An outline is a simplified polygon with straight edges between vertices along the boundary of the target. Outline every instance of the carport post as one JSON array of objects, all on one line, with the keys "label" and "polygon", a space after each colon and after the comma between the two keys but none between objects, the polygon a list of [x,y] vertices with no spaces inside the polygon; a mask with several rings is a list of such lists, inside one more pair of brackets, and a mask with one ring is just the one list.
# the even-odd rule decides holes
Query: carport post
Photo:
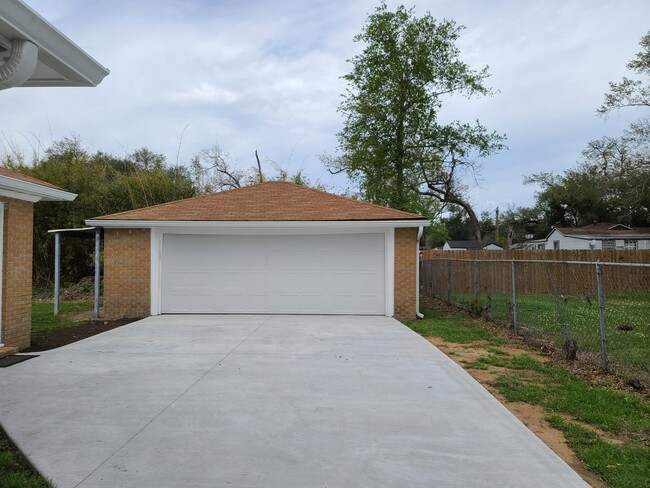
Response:
[{"label": "carport post", "polygon": [[55,247],[54,286],[54,316],[59,316],[60,285],[60,233],[55,231]]},{"label": "carport post", "polygon": [[94,317],[97,318],[99,317],[99,306],[100,284],[100,254],[101,232],[100,228],[95,228],[95,264],[94,287]]}]

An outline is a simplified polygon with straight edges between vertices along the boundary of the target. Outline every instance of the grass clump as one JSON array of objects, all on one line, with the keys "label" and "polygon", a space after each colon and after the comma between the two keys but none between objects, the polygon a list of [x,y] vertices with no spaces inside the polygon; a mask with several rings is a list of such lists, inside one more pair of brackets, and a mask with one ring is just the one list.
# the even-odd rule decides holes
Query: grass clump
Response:
[{"label": "grass clump", "polygon": [[550,415],[545,418],[551,426],[563,432],[568,444],[576,453],[579,458],[586,464],[587,468],[601,476],[607,483],[616,488],[634,488],[650,486],[650,448],[646,447],[626,444],[616,444],[604,440],[592,431],[574,422],[567,421],[558,415]]},{"label": "grass clump", "polygon": [[438,337],[448,342],[463,344],[467,344],[479,341],[496,346],[506,344],[505,340],[487,329],[466,319],[461,319],[454,317],[450,318],[442,316],[437,316],[435,313],[429,312],[425,314],[425,319],[407,322],[407,326],[424,337]]}]

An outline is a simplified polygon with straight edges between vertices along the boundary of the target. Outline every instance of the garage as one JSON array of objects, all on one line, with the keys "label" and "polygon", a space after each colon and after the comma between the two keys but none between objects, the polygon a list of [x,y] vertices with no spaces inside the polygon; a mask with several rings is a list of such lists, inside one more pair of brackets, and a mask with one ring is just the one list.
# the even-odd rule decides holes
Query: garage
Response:
[{"label": "garage", "polygon": [[88,219],[85,224],[103,229],[103,318],[139,317],[164,314],[276,314],[383,315],[409,321],[418,316],[418,261],[420,236],[429,222],[426,217],[286,182],[273,181]]},{"label": "garage", "polygon": [[362,234],[300,235],[203,235],[163,234],[161,313],[252,313],[305,314],[350,314],[385,315],[385,270],[384,233]]}]

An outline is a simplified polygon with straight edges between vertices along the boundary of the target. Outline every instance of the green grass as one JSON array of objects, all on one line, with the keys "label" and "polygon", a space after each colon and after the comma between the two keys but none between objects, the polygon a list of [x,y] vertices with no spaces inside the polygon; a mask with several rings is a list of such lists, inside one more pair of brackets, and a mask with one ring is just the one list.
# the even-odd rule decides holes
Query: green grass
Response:
[{"label": "green grass", "polygon": [[60,313],[58,317],[54,317],[53,313],[54,309],[54,304],[50,301],[32,301],[32,333],[36,333],[63,327],[68,327],[78,325],[78,322],[73,321],[68,315],[78,313],[92,309],[92,302],[64,302],[60,303]]},{"label": "green grass", "polygon": [[[596,363],[599,359],[601,344],[599,310],[596,296],[567,296],[556,299],[551,295],[520,294],[517,301],[520,327],[526,327],[527,333],[552,341],[556,347],[562,347],[566,339],[577,340],[579,354],[590,353],[590,359]],[[639,293],[630,293],[622,295],[613,295],[605,297],[605,315],[608,353],[612,369],[630,376],[636,376],[645,381],[650,381],[650,295]],[[489,308],[487,295],[482,294],[479,299],[479,304],[475,308],[491,318],[506,322],[511,322],[512,296],[503,292],[502,294],[491,294]],[[454,294],[451,298],[453,302],[471,306],[472,295],[468,294]],[[620,330],[621,325],[632,330]]]},{"label": "green grass", "polygon": [[650,487],[650,448],[625,444],[619,445],[604,440],[592,431],[576,423],[567,421],[557,415],[550,415],[545,418],[553,427],[563,432],[567,440],[568,444],[585,464],[587,468],[601,476],[610,486],[618,488],[633,488]]},{"label": "green grass", "polygon": [[485,328],[472,322],[469,319],[460,321],[456,318],[449,318],[430,312],[425,312],[425,319],[408,322],[406,325],[419,334],[426,337],[439,337],[449,342],[465,344],[480,341],[496,346],[506,343],[506,340],[491,332]]},{"label": "green grass", "polygon": [[[650,487],[650,404],[640,396],[613,389],[598,380],[588,381],[570,372],[564,368],[540,361],[528,354],[510,355],[485,338],[495,336],[489,329],[483,329],[483,334],[472,329],[483,327],[475,321],[469,322],[464,314],[438,315],[429,312],[423,321],[406,323],[414,330],[428,336],[436,336],[453,343],[468,344],[485,350],[485,355],[473,361],[460,361],[465,368],[485,370],[496,367],[494,385],[501,395],[511,402],[523,402],[541,406],[550,414],[548,418],[550,425],[562,431],[570,445],[587,467],[607,481],[613,488]],[[589,426],[625,440],[621,445],[610,442],[585,426]],[[559,414],[565,415],[583,424],[565,420]]]},{"label": "green grass", "polygon": [[45,479],[33,471],[25,459],[22,453],[13,446],[6,437],[4,433],[0,429],[0,488],[52,488],[53,485]]}]

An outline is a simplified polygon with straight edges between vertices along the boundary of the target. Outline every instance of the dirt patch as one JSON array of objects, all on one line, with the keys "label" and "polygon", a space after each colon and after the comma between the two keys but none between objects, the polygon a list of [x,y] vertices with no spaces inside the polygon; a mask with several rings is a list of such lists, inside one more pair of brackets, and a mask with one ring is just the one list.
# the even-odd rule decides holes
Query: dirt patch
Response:
[{"label": "dirt patch", "polygon": [[77,325],[40,332],[32,335],[31,346],[22,352],[39,352],[57,348],[107,331],[133,322],[140,319],[121,319],[112,321],[86,321]]}]

